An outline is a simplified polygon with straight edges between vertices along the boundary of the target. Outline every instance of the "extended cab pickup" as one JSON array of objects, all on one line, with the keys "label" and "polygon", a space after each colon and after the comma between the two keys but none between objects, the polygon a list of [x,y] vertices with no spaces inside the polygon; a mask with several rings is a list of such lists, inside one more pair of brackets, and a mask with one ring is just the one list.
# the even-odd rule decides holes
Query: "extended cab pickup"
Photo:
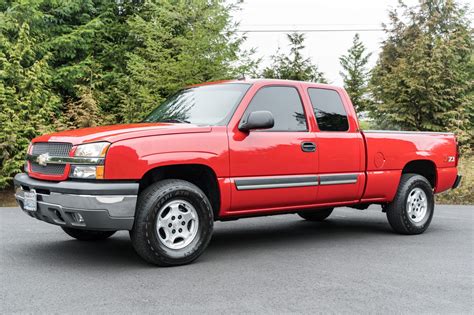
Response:
[{"label": "extended cab pickup", "polygon": [[356,114],[347,93],[341,88],[314,83],[278,80],[237,80],[209,83],[185,88],[169,98],[159,106],[141,123],[90,128],[55,133],[34,138],[27,152],[26,172],[15,176],[16,198],[23,211],[33,217],[62,227],[67,234],[80,240],[95,240],[107,238],[118,230],[129,230],[135,251],[147,261],[159,265],[177,265],[191,262],[202,253],[210,241],[214,221],[284,213],[296,213],[308,221],[322,221],[330,215],[334,207],[347,206],[363,210],[371,204],[380,204],[393,230],[405,234],[419,234],[426,230],[433,216],[434,194],[456,187],[462,178],[457,174],[458,152],[455,137],[452,133],[360,131]]}]

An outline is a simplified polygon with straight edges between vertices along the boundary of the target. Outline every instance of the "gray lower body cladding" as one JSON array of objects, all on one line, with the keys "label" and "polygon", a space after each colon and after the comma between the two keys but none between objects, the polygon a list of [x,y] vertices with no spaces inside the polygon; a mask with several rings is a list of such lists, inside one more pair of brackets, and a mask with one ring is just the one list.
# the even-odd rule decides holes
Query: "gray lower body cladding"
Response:
[{"label": "gray lower body cladding", "polygon": [[[138,190],[138,183],[98,183],[67,181],[61,182],[52,182],[35,180],[24,174],[18,174],[14,180],[16,191],[15,196],[18,203],[24,212],[33,217],[49,223],[61,226],[94,230],[131,230],[133,226]],[[35,190],[37,198],[37,211],[25,210],[24,205],[25,191]]]}]

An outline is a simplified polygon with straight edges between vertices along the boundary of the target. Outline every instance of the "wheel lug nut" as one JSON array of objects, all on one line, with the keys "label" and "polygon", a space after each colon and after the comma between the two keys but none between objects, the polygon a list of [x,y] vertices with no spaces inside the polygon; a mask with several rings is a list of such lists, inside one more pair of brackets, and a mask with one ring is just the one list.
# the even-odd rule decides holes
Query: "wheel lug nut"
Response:
[{"label": "wheel lug nut", "polygon": [[178,219],[181,219],[183,217],[180,215],[179,214]]},{"label": "wheel lug nut", "polygon": [[181,233],[182,231],[181,227],[178,231]]},{"label": "wheel lug nut", "polygon": [[171,219],[174,220],[175,220],[175,216],[172,216]]},{"label": "wheel lug nut", "polygon": [[173,228],[172,233],[175,234],[176,230],[174,229]]},{"label": "wheel lug nut", "polygon": [[169,222],[168,227],[172,227],[172,224],[170,223]]},{"label": "wheel lug nut", "polygon": [[181,224],[184,226],[185,224],[185,222],[183,220]]}]

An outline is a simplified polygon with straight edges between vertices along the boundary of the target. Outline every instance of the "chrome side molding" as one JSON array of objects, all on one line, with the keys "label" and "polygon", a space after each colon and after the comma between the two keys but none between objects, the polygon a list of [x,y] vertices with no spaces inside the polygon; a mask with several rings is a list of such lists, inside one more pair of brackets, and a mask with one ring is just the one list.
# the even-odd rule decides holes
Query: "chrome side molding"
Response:
[{"label": "chrome side molding", "polygon": [[301,176],[281,176],[261,177],[243,178],[235,179],[235,183],[237,190],[252,190],[259,189],[282,188],[295,187],[316,186],[319,184],[317,175],[303,175]]},{"label": "chrome side molding", "polygon": [[250,177],[246,178],[235,178],[234,180],[237,190],[253,190],[260,189],[283,188],[300,187],[324,185],[330,185],[353,184],[357,183],[359,174],[355,173],[343,173],[339,174],[309,175],[283,176]]},{"label": "chrome side molding", "polygon": [[358,178],[358,174],[330,174],[328,175],[321,175],[319,176],[320,180],[320,185],[330,185],[349,184],[353,184],[357,182]]}]

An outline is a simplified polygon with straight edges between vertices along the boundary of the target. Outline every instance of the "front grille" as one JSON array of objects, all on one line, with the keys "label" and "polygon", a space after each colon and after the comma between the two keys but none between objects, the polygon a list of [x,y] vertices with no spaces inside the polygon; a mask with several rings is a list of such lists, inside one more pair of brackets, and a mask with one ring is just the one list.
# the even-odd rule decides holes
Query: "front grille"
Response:
[{"label": "front grille", "polygon": [[36,173],[39,173],[47,175],[60,175],[64,174],[65,166],[64,164],[51,164],[44,166],[42,166],[36,163],[32,162],[31,163],[31,170]]},{"label": "front grille", "polygon": [[45,153],[47,153],[51,156],[62,156],[66,157],[69,156],[69,153],[72,147],[72,144],[68,143],[34,143],[32,149],[32,154],[35,155],[39,155]]},{"label": "front grille", "polygon": [[[35,143],[32,148],[31,155],[38,155],[47,153],[51,156],[61,156],[65,157],[69,156],[69,153],[72,148],[72,144],[68,143],[46,143]],[[56,176],[63,175],[65,170],[66,164],[49,164],[45,166],[42,166],[35,162],[30,162],[31,171],[37,173]]]}]

